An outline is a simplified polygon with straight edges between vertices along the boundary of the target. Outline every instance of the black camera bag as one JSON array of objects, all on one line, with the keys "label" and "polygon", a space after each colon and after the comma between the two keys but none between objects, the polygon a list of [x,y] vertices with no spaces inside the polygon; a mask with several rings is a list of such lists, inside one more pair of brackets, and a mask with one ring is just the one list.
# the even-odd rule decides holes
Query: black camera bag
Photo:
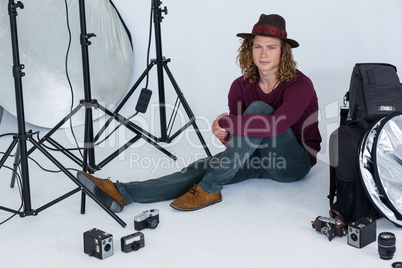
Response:
[{"label": "black camera bag", "polygon": [[352,222],[362,217],[366,217],[374,219],[379,218],[379,214],[373,206],[366,193],[363,187],[360,175],[358,153],[360,145],[365,133],[369,128],[369,124],[360,118],[342,125],[330,135],[329,148],[330,172],[330,183],[329,196],[330,208],[340,213],[345,219],[347,223]]},{"label": "black camera bag", "polygon": [[349,110],[347,118],[348,121],[358,119],[362,119],[372,124],[376,120],[385,116],[392,112],[402,110],[402,86],[398,77],[396,67],[393,65],[385,63],[357,63],[354,67],[351,77],[350,87],[345,96],[345,100],[349,102]]},{"label": "black camera bag", "polygon": [[[341,107],[340,116],[340,127],[331,134],[329,142],[330,174],[330,185],[329,198],[331,210],[337,211],[344,217],[347,222],[351,222],[363,217],[375,219],[381,216],[376,210],[369,199],[363,186],[360,172],[358,155],[361,142],[365,134],[369,129],[371,124],[395,111],[402,111],[402,86],[396,72],[396,67],[390,64],[382,63],[359,63],[354,66],[351,78],[349,91],[345,95],[345,103],[345,107]],[[349,107],[346,106],[348,102]]]}]

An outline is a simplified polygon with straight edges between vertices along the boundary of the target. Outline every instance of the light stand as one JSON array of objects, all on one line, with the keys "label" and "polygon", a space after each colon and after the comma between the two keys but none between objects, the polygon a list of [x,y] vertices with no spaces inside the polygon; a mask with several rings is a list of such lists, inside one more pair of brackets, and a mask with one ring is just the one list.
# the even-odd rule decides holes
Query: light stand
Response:
[{"label": "light stand", "polygon": [[[14,0],[9,0],[8,9],[10,20],[11,37],[13,60],[13,74],[15,87],[18,133],[14,136],[13,140],[0,161],[0,168],[3,167],[7,159],[17,144],[17,148],[16,157],[19,159],[21,167],[21,180],[23,207],[23,211],[16,211],[16,210],[0,206],[0,209],[20,215],[22,217],[36,215],[40,212],[74,194],[81,190],[87,194],[123,227],[126,225],[119,217],[97,199],[96,196],[89,191],[61,164],[38,142],[33,139],[31,131],[26,132],[25,125],[24,105],[23,101],[22,78],[25,75],[23,71],[24,65],[20,64],[16,16],[18,15],[17,8],[24,8],[23,4],[19,1],[15,4]],[[37,209],[32,209],[31,200],[28,161],[27,140],[33,145],[31,151],[37,149],[74,182],[79,186],[77,188],[50,202]],[[14,165],[18,164],[17,159],[14,163]],[[92,116],[88,112],[88,117]],[[14,181],[11,182],[13,187]]]},{"label": "light stand", "polygon": [[[176,157],[159,145],[142,132],[140,128],[127,119],[119,115],[108,110],[97,102],[97,100],[91,98],[90,70],[89,65],[89,57],[88,46],[91,45],[90,38],[96,35],[92,33],[88,34],[86,27],[85,0],[79,0],[80,25],[81,31],[80,38],[82,57],[84,88],[84,93],[85,99],[81,100],[79,105],[78,105],[53,128],[44,136],[39,141],[40,144],[47,141],[73,161],[83,168],[84,172],[94,173],[95,171],[100,169],[111,161],[133,144],[141,138],[143,139],[176,161]],[[98,164],[95,163],[95,152],[94,143],[98,138],[94,139],[93,130],[94,130],[93,123],[92,109],[99,109],[108,116],[110,121],[115,120],[128,129],[133,132],[136,136],[130,140]],[[68,121],[82,108],[85,108],[84,142],[84,150],[83,159],[81,159],[72,153],[51,137],[54,133]],[[34,148],[27,153],[32,153]]]},{"label": "light stand", "polygon": [[[87,34],[86,29],[85,8],[85,4],[84,0],[79,0],[80,14],[81,34],[80,39],[81,41],[83,68],[85,99],[81,100],[79,105],[75,108],[52,129],[39,141],[40,144],[46,141],[50,142],[53,146],[83,168],[83,171],[93,173],[103,167],[141,138],[174,160],[178,158],[159,145],[158,142],[164,142],[169,143],[188,127],[193,126],[208,156],[212,156],[203,138],[195,121],[195,117],[167,65],[170,59],[166,59],[162,56],[161,33],[160,24],[163,18],[161,14],[163,12],[167,13],[166,6],[164,10],[160,10],[161,0],[153,0],[153,13],[154,19],[157,59],[152,60],[144,72],[113,113],[98,103],[97,100],[91,99],[91,91],[89,65],[88,46],[92,43],[88,40],[95,34]],[[159,100],[161,120],[161,137],[158,138],[122,116],[118,113],[154,65],[157,65],[159,93]],[[51,136],[73,116],[82,108],[86,109],[85,119],[84,142],[84,156],[82,160],[63,147],[61,144],[54,140]],[[121,125],[122,125],[137,135],[103,160],[97,164],[95,162],[95,155],[94,144],[114,119]],[[167,133],[169,128],[173,125],[174,118],[177,113],[172,115],[168,128],[166,122],[166,108],[165,101],[163,71],[166,71],[180,101],[178,104],[182,104],[190,120],[188,123],[171,136]],[[99,109],[109,117],[105,124],[94,138],[93,134],[92,109]],[[34,149],[28,151],[29,155]],[[83,206],[82,212],[85,210]]]},{"label": "light stand", "polygon": [[[209,157],[212,156],[205,142],[195,121],[195,117],[191,110],[191,109],[167,65],[170,59],[166,59],[163,55],[162,50],[161,25],[162,19],[163,19],[162,12],[167,14],[167,9],[165,6],[163,10],[160,7],[162,3],[160,0],[152,0],[153,15],[154,21],[156,53],[156,59],[151,60],[145,71],[142,74],[121,102],[115,109],[114,113],[118,114],[128,100],[144,79],[155,65],[157,66],[158,85],[159,103],[160,121],[161,137],[158,138],[137,126],[138,125],[133,124],[135,128],[155,142],[164,142],[169,143],[175,139],[182,132],[191,125],[193,126],[200,141],[203,146],[206,153]],[[164,78],[164,71],[165,71],[175,91],[180,102],[176,101],[175,108],[167,126],[166,113]],[[172,135],[167,131],[171,131],[178,107],[181,103],[189,118],[189,122]],[[111,122],[113,119],[109,119],[101,129],[94,139],[97,140]]]}]

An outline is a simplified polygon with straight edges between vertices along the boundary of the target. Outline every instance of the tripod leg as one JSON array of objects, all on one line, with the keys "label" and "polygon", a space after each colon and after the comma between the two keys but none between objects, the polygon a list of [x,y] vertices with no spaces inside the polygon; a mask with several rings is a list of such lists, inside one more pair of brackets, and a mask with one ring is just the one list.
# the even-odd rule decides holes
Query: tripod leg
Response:
[{"label": "tripod leg", "polygon": [[[75,108],[71,113],[66,116],[53,128],[43,137],[39,140],[39,144],[41,144],[45,141],[47,140],[59,129],[69,120],[70,120],[73,115],[74,115],[83,107],[82,104],[77,105]],[[37,147],[33,147],[28,151],[28,155],[30,155],[36,148]]]},{"label": "tripod leg", "polygon": [[200,131],[195,121],[195,117],[191,110],[191,109],[184,96],[180,89],[171,72],[167,65],[166,60],[163,64],[163,66],[175,90],[190,120],[192,120],[192,124],[201,143],[202,144],[207,155],[210,157],[212,156],[209,150],[203,137],[202,136]]},{"label": "tripod leg", "polygon": [[[92,108],[86,108],[85,119],[85,125],[84,148],[85,146],[83,161],[83,171],[87,172],[90,170],[95,170],[95,165],[96,167],[95,160],[94,139],[93,135],[92,112]],[[86,195],[84,191],[82,191],[81,198],[81,214],[85,214]]]},{"label": "tripod leg", "polygon": [[81,196],[81,214],[85,214],[86,206],[85,207],[86,201],[86,195],[84,191],[82,191]]},{"label": "tripod leg", "polygon": [[15,137],[14,140],[13,140],[8,148],[4,154],[0,161],[0,168],[3,167],[4,164],[7,159],[10,155],[15,146],[17,145],[18,141]]},{"label": "tripod leg", "polygon": [[118,113],[122,108],[143,80],[152,68],[156,63],[157,62],[151,61],[144,72],[142,74],[130,90],[114,111],[114,113]]},{"label": "tripod leg", "polygon": [[[116,108],[114,111],[115,114],[119,113],[119,112],[128,100],[138,87],[142,81],[146,76],[155,64],[155,63],[153,60],[148,66],[147,68],[142,74],[137,81],[126,95],[124,98]],[[105,124],[100,130],[97,134],[94,139],[94,141],[97,141],[99,139],[101,134],[103,133],[113,120],[114,119],[110,118],[105,122]]]},{"label": "tripod leg", "polygon": [[17,170],[20,162],[20,158],[19,155],[20,157],[19,145],[17,145],[16,153],[15,154],[15,158],[14,162],[13,167],[14,172],[13,172],[10,185],[11,188],[14,188],[16,175],[17,174]]},{"label": "tripod leg", "polygon": [[94,144],[93,129],[92,118],[93,120],[92,113],[92,108],[86,108],[85,120],[84,149],[84,154],[83,167],[83,171],[95,170],[95,153]]},{"label": "tripod leg", "polygon": [[141,130],[137,129],[135,125],[130,121],[124,118],[118,114],[115,114],[109,111],[105,108],[99,104],[98,108],[104,112],[107,115],[117,121],[129,130],[131,131],[155,147],[159,150],[167,155],[176,161],[176,157],[159,145],[153,140],[142,133]]},{"label": "tripod leg", "polygon": [[24,206],[24,212],[31,213],[32,213],[31,202],[29,175],[28,161],[27,144],[27,140],[23,138],[19,139],[19,143],[21,167],[22,187],[23,191],[22,191]]},{"label": "tripod leg", "polygon": [[37,142],[33,139],[31,139],[31,143],[39,150],[56,166],[64,173],[75,183],[99,205],[122,226],[125,227],[126,223],[120,219],[117,215],[108,208],[100,201],[96,198],[96,196],[86,189],[82,183],[74,176],[59,162]]}]

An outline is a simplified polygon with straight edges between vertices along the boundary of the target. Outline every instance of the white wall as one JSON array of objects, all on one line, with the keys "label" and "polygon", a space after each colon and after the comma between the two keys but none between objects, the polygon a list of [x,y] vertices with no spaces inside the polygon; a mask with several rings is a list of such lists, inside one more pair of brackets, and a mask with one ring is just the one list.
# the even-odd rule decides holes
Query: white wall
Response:
[{"label": "white wall", "polygon": [[[172,59],[169,66],[196,116],[205,116],[210,120],[227,109],[227,94],[231,82],[240,75],[240,70],[235,61],[240,41],[235,35],[240,32],[250,32],[262,12],[267,14],[276,13],[286,18],[288,35],[300,43],[300,48],[293,49],[299,69],[311,78],[317,91],[321,113],[320,127],[323,138],[323,148],[318,158],[326,162],[327,154],[326,143],[332,130],[336,128],[339,121],[338,110],[344,95],[349,87],[350,77],[354,64],[360,62],[388,62],[402,70],[401,46],[402,42],[402,0],[360,0],[348,1],[286,0],[280,1],[248,0],[218,1],[164,0],[161,7],[167,6],[168,13],[161,24],[164,56]],[[113,0],[115,4],[132,34],[134,43],[134,64],[133,83],[145,69],[149,25],[149,18],[152,1]],[[152,88],[156,94],[156,71],[150,78]],[[154,43],[152,43],[151,59],[155,57]]]},{"label": "white wall", "polygon": [[[241,40],[235,35],[240,32],[250,32],[261,14],[277,13],[286,18],[288,35],[300,43],[300,47],[294,49],[294,54],[300,70],[311,78],[318,94],[321,118],[320,127],[323,140],[322,149],[318,156],[320,160],[327,162],[327,143],[330,133],[339,125],[338,110],[344,95],[349,87],[350,77],[354,64],[360,62],[388,62],[402,70],[401,46],[402,42],[402,1],[398,0],[340,0],[336,1],[320,0],[284,0],[280,1],[244,0],[221,1],[163,0],[162,7],[167,6],[168,12],[161,24],[163,55],[172,60],[168,65],[180,87],[193,112],[209,146],[214,151],[220,150],[219,143],[211,134],[210,126],[215,116],[227,111],[227,94],[232,81],[240,75],[240,70],[236,63],[237,50]],[[146,68],[146,55],[148,42],[150,11],[153,0],[112,0],[119,11],[132,35],[134,47],[134,67],[129,89]],[[30,26],[36,15],[34,9],[41,8],[37,2],[27,6],[18,18],[21,30],[25,30],[20,39],[29,43],[39,29]],[[159,134],[159,111],[151,106],[146,114],[134,118],[147,126],[152,128],[151,133]],[[54,39],[62,45],[65,35],[64,9],[62,0],[59,4],[60,27],[55,28],[60,36]],[[126,117],[133,114],[140,90],[138,89],[121,112]],[[158,104],[158,97],[156,67],[150,74],[150,88],[154,93],[151,103]],[[169,81],[165,79],[167,103],[174,103],[176,95]],[[23,62],[27,67],[27,76],[24,80],[24,87],[33,76],[31,70],[36,67],[29,62],[30,58],[23,57]],[[87,21],[93,19],[93,13],[102,17],[98,9],[90,9],[92,1],[87,0]],[[95,46],[101,40],[94,38],[89,51],[93,60]],[[12,80],[8,74],[11,61],[9,56],[10,63],[2,65],[6,79]],[[150,58],[155,58],[155,45],[153,32]],[[98,28],[91,29],[92,24],[88,23],[87,33],[97,33]],[[13,99],[13,91],[3,90],[9,94],[2,99]],[[64,69],[64,46],[59,59]],[[37,87],[24,92],[37,95]],[[92,73],[91,81],[95,82],[101,79]],[[36,23],[47,21],[41,16],[36,19]],[[77,16],[71,16],[70,23],[77,22]],[[114,74],[107,74],[118,82],[119,77]],[[44,92],[61,95],[61,88],[57,91]],[[75,88],[76,97],[83,93],[80,89]],[[25,53],[31,51],[25,46],[20,50]],[[77,0],[69,0],[70,5],[77,4]],[[72,39],[78,50],[78,39]],[[182,126],[182,121],[177,121],[175,126]],[[81,77],[79,73],[77,83],[81,83]],[[63,106],[70,103],[62,99]],[[4,4],[2,15],[6,16]],[[79,53],[72,53],[78,59]],[[67,96],[70,94],[66,84]],[[31,100],[27,97],[26,104]]]}]

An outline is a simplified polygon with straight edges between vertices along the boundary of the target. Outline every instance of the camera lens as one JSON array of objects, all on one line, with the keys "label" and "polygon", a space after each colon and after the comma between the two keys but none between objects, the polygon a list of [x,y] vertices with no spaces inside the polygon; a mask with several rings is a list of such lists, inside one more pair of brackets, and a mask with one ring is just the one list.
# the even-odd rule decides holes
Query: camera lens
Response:
[{"label": "camera lens", "polygon": [[358,239],[357,235],[355,234],[351,234],[351,236],[350,236],[353,241],[357,241]]},{"label": "camera lens", "polygon": [[140,243],[138,241],[134,241],[132,244],[132,248],[135,252],[136,251],[140,248]]},{"label": "camera lens", "polygon": [[151,229],[155,229],[158,225],[158,220],[156,219],[148,219],[147,223],[147,227]]},{"label": "camera lens", "polygon": [[111,244],[106,244],[104,248],[104,251],[107,252],[111,250]]},{"label": "camera lens", "polygon": [[378,251],[381,259],[388,260],[392,259],[396,250],[396,238],[394,234],[390,232],[384,232],[379,234],[378,239]]}]

